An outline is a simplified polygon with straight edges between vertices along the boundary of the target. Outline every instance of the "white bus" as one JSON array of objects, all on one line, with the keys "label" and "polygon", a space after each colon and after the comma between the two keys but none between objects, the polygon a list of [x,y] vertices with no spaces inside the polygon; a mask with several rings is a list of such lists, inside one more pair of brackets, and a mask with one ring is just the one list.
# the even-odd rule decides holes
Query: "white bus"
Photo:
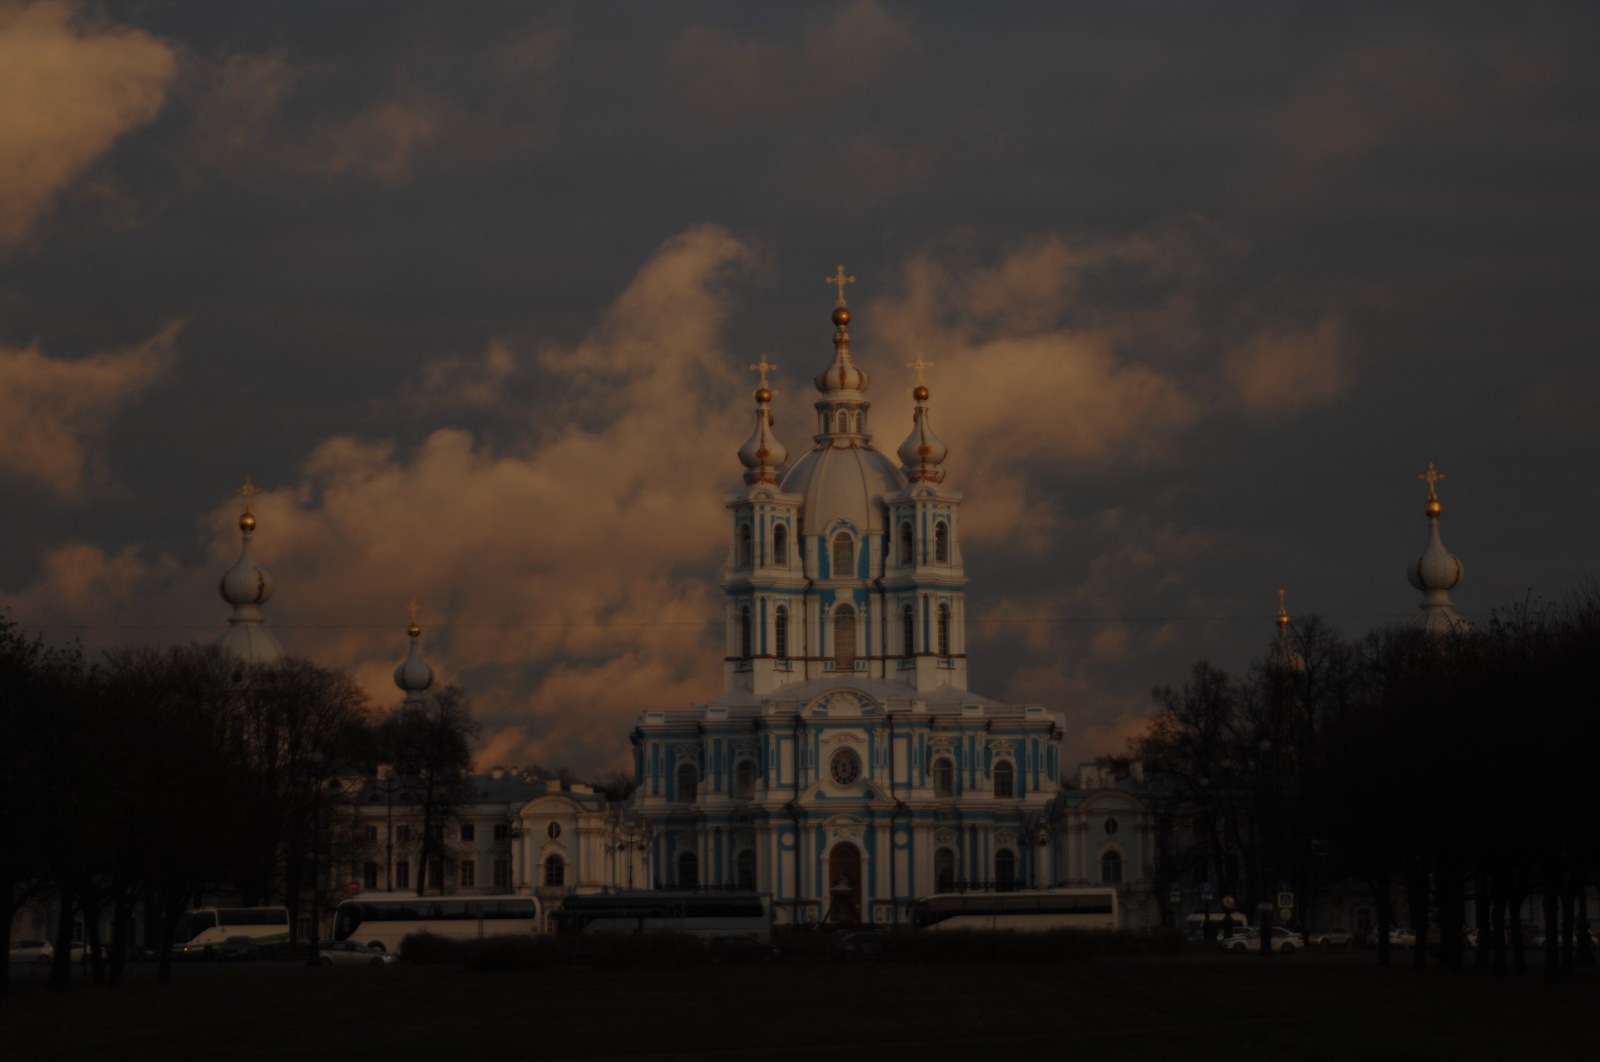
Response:
[{"label": "white bus", "polygon": [[189,957],[206,954],[208,950],[220,946],[228,937],[249,936],[263,947],[286,944],[290,936],[289,915],[286,906],[238,908],[207,907],[192,909],[182,916],[174,933],[174,955]]},{"label": "white bus", "polygon": [[763,942],[771,940],[772,918],[771,894],[752,892],[641,891],[568,896],[552,917],[558,935],[591,934],[644,934],[656,932],[679,933],[704,938],[743,938]]},{"label": "white bus", "polygon": [[418,897],[413,894],[362,894],[340,902],[335,914],[333,940],[352,940],[386,951],[398,951],[404,937],[422,932],[457,939],[478,939],[495,936],[535,934],[541,932],[541,910],[534,897],[505,895],[461,897]]},{"label": "white bus", "polygon": [[1078,929],[1113,930],[1120,927],[1117,891],[1111,888],[1062,888],[1036,891],[941,894],[920,898],[913,903],[912,924],[919,929],[1023,930]]}]

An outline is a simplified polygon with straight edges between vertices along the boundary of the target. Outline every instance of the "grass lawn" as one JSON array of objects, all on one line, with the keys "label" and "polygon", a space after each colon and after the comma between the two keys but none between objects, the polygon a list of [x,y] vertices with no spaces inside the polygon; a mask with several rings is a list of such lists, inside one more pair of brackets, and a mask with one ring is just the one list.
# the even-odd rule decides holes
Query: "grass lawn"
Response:
[{"label": "grass lawn", "polygon": [[1022,965],[937,963],[781,964],[656,971],[571,969],[476,974],[448,966],[308,968],[291,964],[179,965],[172,985],[157,985],[147,968],[116,992],[79,983],[69,994],[15,979],[0,1004],[0,1056],[8,1060],[154,1058],[514,1059],[519,1058],[850,1058],[1123,1057],[1136,1059],[1277,1058],[1521,1059],[1545,1052],[1590,1056],[1599,1033],[1600,972],[1585,968],[1567,982],[1546,986],[1535,971],[1498,981],[1471,970],[1462,975],[1374,967],[1370,952],[1263,957],[1204,953]]}]

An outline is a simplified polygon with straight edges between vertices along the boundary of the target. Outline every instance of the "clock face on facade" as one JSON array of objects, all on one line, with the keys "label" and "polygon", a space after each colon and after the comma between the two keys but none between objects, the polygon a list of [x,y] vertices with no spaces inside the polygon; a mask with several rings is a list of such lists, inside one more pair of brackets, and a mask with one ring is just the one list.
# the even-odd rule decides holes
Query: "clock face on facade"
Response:
[{"label": "clock face on facade", "polygon": [[834,753],[829,764],[830,776],[835,783],[841,785],[848,785],[859,779],[861,768],[861,761],[854,751],[847,749],[841,749]]}]

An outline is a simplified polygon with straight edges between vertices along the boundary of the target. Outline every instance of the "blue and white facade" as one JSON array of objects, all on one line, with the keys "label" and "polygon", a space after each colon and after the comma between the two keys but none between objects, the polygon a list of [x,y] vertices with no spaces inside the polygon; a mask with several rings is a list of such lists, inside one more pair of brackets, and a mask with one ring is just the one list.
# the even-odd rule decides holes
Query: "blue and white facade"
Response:
[{"label": "blue and white facade", "polygon": [[704,705],[644,712],[631,731],[638,780],[633,807],[647,838],[653,882],[663,887],[744,886],[772,893],[781,921],[902,921],[915,898],[951,888],[1036,887],[1050,884],[1047,808],[1059,789],[1061,729],[1041,705],[1003,705],[967,690],[965,577],[960,540],[960,494],[943,486],[946,448],[931,431],[926,386],[915,388],[912,432],[893,460],[872,447],[866,374],[850,358],[849,310],[841,298],[833,311],[835,356],[817,377],[816,426],[812,447],[791,464],[774,431],[765,378],[756,393],[756,426],[740,452],[746,487],[727,497],[732,541],[722,579],[727,633],[722,694]]}]

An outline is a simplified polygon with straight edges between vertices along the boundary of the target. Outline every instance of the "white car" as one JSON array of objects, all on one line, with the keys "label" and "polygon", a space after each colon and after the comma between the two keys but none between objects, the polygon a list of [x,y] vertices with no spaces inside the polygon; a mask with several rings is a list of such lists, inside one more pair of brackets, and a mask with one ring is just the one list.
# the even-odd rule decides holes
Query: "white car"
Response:
[{"label": "white car", "polygon": [[1312,930],[1308,937],[1308,942],[1312,945],[1321,945],[1333,947],[1344,947],[1349,945],[1353,938],[1351,933],[1347,929],[1341,928]]},{"label": "white car", "polygon": [[[1280,926],[1273,926],[1271,937],[1271,950],[1283,954],[1290,954],[1302,946],[1302,939],[1299,933]],[[1251,928],[1243,933],[1238,933],[1225,941],[1220,941],[1224,947],[1236,953],[1259,951],[1261,943],[1259,931]]]},{"label": "white car", "polygon": [[339,965],[344,964],[367,965],[388,965],[398,962],[397,956],[354,941],[318,942],[319,961],[320,965]]},{"label": "white car", "polygon": [[48,963],[53,959],[55,949],[49,941],[36,939],[12,940],[9,950],[9,962],[35,963],[42,959]]}]

